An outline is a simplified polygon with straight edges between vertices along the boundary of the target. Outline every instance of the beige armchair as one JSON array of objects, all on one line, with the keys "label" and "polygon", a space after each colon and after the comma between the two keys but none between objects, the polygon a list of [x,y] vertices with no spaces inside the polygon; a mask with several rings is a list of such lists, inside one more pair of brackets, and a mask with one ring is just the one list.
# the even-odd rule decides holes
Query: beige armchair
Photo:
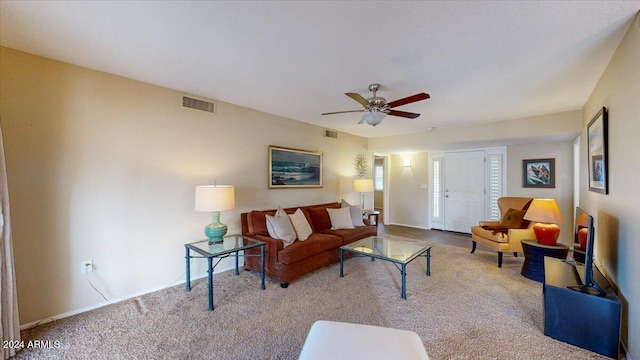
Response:
[{"label": "beige armchair", "polygon": [[473,242],[471,253],[475,252],[477,243],[480,243],[488,247],[498,251],[498,266],[502,268],[503,252],[513,252],[516,257],[518,252],[522,252],[521,240],[536,239],[533,229],[533,223],[522,219],[532,199],[524,197],[503,197],[498,199],[498,204],[501,214],[501,221],[481,221],[478,226],[473,226],[471,230]]}]

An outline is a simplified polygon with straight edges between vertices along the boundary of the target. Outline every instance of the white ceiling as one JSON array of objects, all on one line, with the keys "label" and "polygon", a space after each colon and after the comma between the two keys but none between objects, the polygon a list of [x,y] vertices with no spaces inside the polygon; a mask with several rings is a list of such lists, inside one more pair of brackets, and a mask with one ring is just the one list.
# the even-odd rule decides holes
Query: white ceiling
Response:
[{"label": "white ceiling", "polygon": [[[244,1],[240,2],[170,1],[117,2],[113,1],[4,1],[0,2],[0,44],[7,47],[179,90],[194,95],[216,99],[361,136],[372,137],[423,131],[429,127],[445,127],[518,118],[582,108],[640,7],[640,1],[412,1],[408,2],[386,1],[369,2],[357,1]],[[357,92],[368,98],[368,85],[375,82],[383,85],[378,95],[391,101],[421,92],[430,93],[431,99],[397,108],[401,110],[422,113],[421,117],[413,120],[389,116],[379,126],[357,125],[361,115],[354,113],[321,117],[322,112],[359,109],[360,105],[346,96],[344,92]]]}]

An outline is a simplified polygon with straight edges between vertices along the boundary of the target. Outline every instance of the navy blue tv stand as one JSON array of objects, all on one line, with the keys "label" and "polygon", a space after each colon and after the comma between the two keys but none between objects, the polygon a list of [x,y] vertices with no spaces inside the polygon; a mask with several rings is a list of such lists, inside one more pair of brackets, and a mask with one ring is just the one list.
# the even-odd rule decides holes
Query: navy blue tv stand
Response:
[{"label": "navy blue tv stand", "polygon": [[545,257],[544,262],[545,269],[544,296],[544,309],[545,313],[544,334],[558,340],[565,342],[614,358],[618,359],[621,312],[621,302],[606,280],[594,266],[594,276],[598,283],[606,292],[605,296],[599,296],[573,290],[567,287],[582,284],[576,264],[558,259]]}]

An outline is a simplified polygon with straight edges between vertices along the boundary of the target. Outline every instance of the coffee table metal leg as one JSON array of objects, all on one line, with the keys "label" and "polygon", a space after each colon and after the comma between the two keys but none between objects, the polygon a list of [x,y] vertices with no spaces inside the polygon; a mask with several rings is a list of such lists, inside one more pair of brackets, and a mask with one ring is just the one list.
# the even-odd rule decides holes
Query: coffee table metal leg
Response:
[{"label": "coffee table metal leg", "polygon": [[261,289],[264,290],[265,288],[265,267],[264,254],[265,246],[264,244],[260,246],[260,250],[261,268]]},{"label": "coffee table metal leg", "polygon": [[427,249],[426,254],[427,261],[426,274],[428,276],[430,276],[430,252],[431,248]]},{"label": "coffee table metal leg", "polygon": [[239,275],[239,251],[235,251],[235,275]]},{"label": "coffee table metal leg", "polygon": [[340,256],[340,277],[343,277],[343,249],[341,249],[339,250]]},{"label": "coffee table metal leg", "polygon": [[406,264],[402,264],[401,267],[402,284],[401,297],[402,299],[406,299]]},{"label": "coffee table metal leg", "polygon": [[209,307],[209,311],[214,311],[213,298],[212,277],[213,273],[212,262],[213,258],[211,257],[207,257],[208,263],[208,293]]},{"label": "coffee table metal leg", "polygon": [[190,252],[189,248],[185,247],[186,251],[186,291],[189,292],[191,291],[190,280]]}]

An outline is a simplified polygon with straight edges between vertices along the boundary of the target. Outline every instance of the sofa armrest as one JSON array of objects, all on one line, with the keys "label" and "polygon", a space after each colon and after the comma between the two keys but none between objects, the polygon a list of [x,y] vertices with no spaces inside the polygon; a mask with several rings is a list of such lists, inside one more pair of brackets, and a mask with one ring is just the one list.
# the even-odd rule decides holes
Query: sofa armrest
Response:
[{"label": "sofa armrest", "polygon": [[536,238],[535,234],[532,228],[525,229],[508,229],[508,239],[510,244],[509,249],[510,252],[523,252],[521,242],[523,240],[535,240]]},{"label": "sofa armrest", "polygon": [[284,244],[282,240],[272,238],[268,236],[260,235],[254,235],[249,238],[256,240],[261,241],[265,243],[265,261],[270,262],[274,265],[277,261],[277,256],[279,251],[284,248]]},{"label": "sofa armrest", "polygon": [[480,221],[479,224],[479,226],[488,226],[493,228],[497,228],[500,227],[500,222],[498,221]]}]

